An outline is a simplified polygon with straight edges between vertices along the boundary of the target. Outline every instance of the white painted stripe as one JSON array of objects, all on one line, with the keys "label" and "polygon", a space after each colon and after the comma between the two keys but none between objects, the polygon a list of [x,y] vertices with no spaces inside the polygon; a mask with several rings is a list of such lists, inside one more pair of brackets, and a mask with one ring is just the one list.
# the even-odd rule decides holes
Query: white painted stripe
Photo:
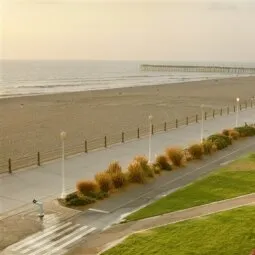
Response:
[{"label": "white painted stripe", "polygon": [[[41,253],[43,251],[44,251],[43,255],[44,253],[45,255],[45,251],[58,244],[66,240],[67,239],[71,238],[71,237],[76,235],[83,230],[87,228],[88,228],[88,226],[84,226],[80,228],[71,233],[72,234],[67,235],[64,237],[54,242],[52,242],[49,244],[39,249],[34,252],[29,254],[30,255],[35,255]],[[50,254],[52,254],[51,252]]]},{"label": "white painted stripe", "polygon": [[56,231],[57,231],[66,227],[72,224],[71,222],[67,222],[67,223],[61,225],[57,225],[52,227],[48,229],[47,228],[45,232],[43,231],[39,233],[41,234],[37,234],[37,237],[33,236],[33,234],[30,238],[29,236],[29,240],[25,239],[24,241],[21,241],[20,245],[19,245],[12,249],[12,251],[17,251],[24,247],[28,245],[30,245],[35,242],[49,235],[50,235]]},{"label": "white painted stripe", "polygon": [[80,239],[84,236],[94,231],[97,228],[92,227],[94,228],[91,228],[85,232],[75,237],[61,245],[55,248],[49,252],[44,255],[51,255],[55,253],[56,251],[58,255],[59,253],[59,251],[69,245]]},{"label": "white painted stripe", "polygon": [[22,251],[20,252],[23,254],[24,254],[36,248],[41,246],[46,243],[51,241],[51,239],[54,239],[70,231],[71,231],[81,225],[79,224],[77,224],[68,228],[63,231],[58,232],[56,235],[50,236],[50,239],[49,237],[45,239],[40,242],[37,242],[37,243]]},{"label": "white painted stripe", "polygon": [[108,214],[109,212],[110,211],[98,210],[100,209],[89,208],[88,210],[90,211],[102,213]]}]

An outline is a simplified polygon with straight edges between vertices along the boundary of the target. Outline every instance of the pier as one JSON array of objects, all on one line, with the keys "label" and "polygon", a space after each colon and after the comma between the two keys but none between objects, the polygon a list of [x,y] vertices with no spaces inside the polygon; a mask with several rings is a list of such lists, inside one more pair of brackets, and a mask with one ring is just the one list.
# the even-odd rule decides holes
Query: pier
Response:
[{"label": "pier", "polygon": [[169,65],[155,65],[143,64],[139,67],[141,71],[147,71],[168,72],[195,72],[216,73],[223,73],[242,74],[255,74],[255,68],[240,67],[236,67],[216,66],[195,66]]}]

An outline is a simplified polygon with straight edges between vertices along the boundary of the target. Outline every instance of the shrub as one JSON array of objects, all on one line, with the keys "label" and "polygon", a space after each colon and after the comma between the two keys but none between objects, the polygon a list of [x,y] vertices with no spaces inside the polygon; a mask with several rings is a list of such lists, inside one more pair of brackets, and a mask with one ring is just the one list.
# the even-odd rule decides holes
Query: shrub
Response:
[{"label": "shrub", "polygon": [[163,155],[158,155],[156,158],[155,162],[156,166],[158,166],[161,170],[165,170],[168,171],[172,170],[172,168],[168,161],[167,157]]},{"label": "shrub", "polygon": [[95,193],[99,191],[99,188],[96,182],[94,181],[79,181],[78,183],[77,181],[76,187],[78,191],[84,195],[90,195],[91,193]]},{"label": "shrub", "polygon": [[66,198],[65,196],[65,201],[70,201],[70,200],[78,198],[78,193],[76,192],[72,192],[74,193],[67,194]]},{"label": "shrub", "polygon": [[233,140],[237,140],[240,136],[239,132],[235,130],[230,130],[229,135]]},{"label": "shrub", "polygon": [[238,127],[234,128],[235,131],[239,132],[239,133],[241,137],[254,136],[255,134],[255,128],[251,126],[245,125],[246,126]]},{"label": "shrub", "polygon": [[142,168],[140,163],[136,161],[135,161],[130,164],[129,163],[128,170],[129,175],[128,173],[129,179],[130,181],[136,183],[144,183],[146,179],[145,176],[145,174]]},{"label": "shrub", "polygon": [[184,156],[184,151],[183,153],[182,149],[178,148],[169,148],[167,149],[166,150],[166,154],[169,159],[173,164],[174,165],[179,167],[183,164]]},{"label": "shrub", "polygon": [[148,163],[148,159],[144,156],[136,156],[134,159],[134,161],[138,162],[140,165],[142,169],[147,177],[154,177],[154,172],[152,168]]},{"label": "shrub", "polygon": [[228,129],[224,129],[222,132],[223,135],[228,136],[229,136],[230,130]]},{"label": "shrub", "polygon": [[108,192],[105,192],[100,190],[100,191],[93,193],[91,193],[90,192],[89,197],[93,198],[97,200],[101,200],[109,196]]},{"label": "shrub", "polygon": [[232,144],[232,140],[229,137],[222,134],[216,134],[209,136],[207,139],[207,141],[210,141],[216,145],[219,150],[226,148],[228,145]]},{"label": "shrub", "polygon": [[110,174],[109,174],[105,172],[100,172],[102,173],[98,173],[95,175],[95,179],[99,186],[101,191],[105,192],[109,192],[111,190],[112,186],[112,180]]},{"label": "shrub", "polygon": [[87,196],[82,195],[80,196],[74,197],[71,199],[67,200],[66,198],[65,203],[68,206],[82,206],[93,203],[96,201],[95,199]]},{"label": "shrub", "polygon": [[205,155],[211,154],[213,151],[213,145],[214,145],[212,141],[208,140],[204,140],[206,141],[203,141],[202,146],[203,146],[203,150]]},{"label": "shrub", "polygon": [[110,163],[106,171],[107,173],[112,174],[120,173],[122,170],[122,169],[118,161],[114,161]]},{"label": "shrub", "polygon": [[122,172],[118,172],[120,173],[115,173],[111,174],[112,184],[113,182],[114,187],[118,189],[119,188],[120,188],[125,185],[126,181],[126,177],[124,173]]},{"label": "shrub", "polygon": [[191,154],[192,158],[197,159],[201,159],[203,156],[203,146],[200,144],[195,144],[191,145],[188,149],[189,153]]}]

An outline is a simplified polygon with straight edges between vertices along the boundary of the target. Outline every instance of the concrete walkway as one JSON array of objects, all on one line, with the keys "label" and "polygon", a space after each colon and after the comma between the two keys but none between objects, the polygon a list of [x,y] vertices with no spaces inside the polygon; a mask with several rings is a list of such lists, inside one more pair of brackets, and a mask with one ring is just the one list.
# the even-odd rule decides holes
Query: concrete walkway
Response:
[{"label": "concrete walkway", "polygon": [[[58,197],[61,192],[61,162],[58,160],[38,167],[17,171],[11,175],[7,174],[0,175],[0,214],[8,211],[16,209],[22,206],[30,204],[34,198],[44,200],[50,197]],[[113,146],[110,148],[79,155],[73,157],[66,160],[66,190],[69,192],[74,190],[77,180],[84,179],[92,179],[96,172],[104,170],[111,161],[118,160],[124,168],[129,164],[135,155],[148,155],[148,138],[141,139],[120,145]],[[154,135],[152,139],[152,155],[163,153],[166,147],[175,145],[182,146],[186,146],[200,140],[200,124],[196,123],[164,133]],[[236,114],[228,115],[205,121],[204,128],[204,135],[205,137],[213,133],[221,131],[225,128],[233,127],[235,124]],[[250,123],[254,123],[255,113],[255,108],[240,112],[239,117],[239,125],[243,125],[245,122]]]},{"label": "concrete walkway", "polygon": [[92,236],[88,237],[84,243],[74,250],[70,251],[69,255],[78,255],[82,254],[93,255],[100,253],[116,245],[121,241],[128,236],[137,232],[155,228],[162,226],[179,222],[220,212],[229,210],[247,205],[255,205],[255,193],[250,194],[231,199],[225,200],[191,208],[162,215],[160,216],[149,218],[141,220],[117,225],[105,231]]}]

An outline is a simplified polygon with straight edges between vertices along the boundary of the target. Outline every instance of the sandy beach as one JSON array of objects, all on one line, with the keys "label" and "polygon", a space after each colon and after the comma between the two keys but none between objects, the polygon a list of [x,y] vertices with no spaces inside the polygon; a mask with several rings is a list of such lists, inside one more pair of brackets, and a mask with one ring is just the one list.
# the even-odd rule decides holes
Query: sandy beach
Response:
[{"label": "sandy beach", "polygon": [[67,149],[75,151],[84,149],[84,140],[91,141],[96,138],[98,143],[103,144],[104,135],[111,136],[115,139],[120,139],[122,131],[129,131],[130,136],[134,136],[138,127],[148,127],[148,115],[153,114],[153,123],[163,126],[163,122],[175,121],[175,119],[182,119],[200,113],[200,105],[205,104],[220,107],[229,106],[233,107],[236,97],[240,97],[240,101],[244,102],[255,95],[255,77],[246,77],[244,78],[235,78],[163,85],[94,91],[69,93],[0,99],[0,137],[1,141],[0,154],[0,171],[5,167],[9,157],[15,162],[18,158],[21,165],[28,160],[36,162],[36,152],[41,151],[41,157],[50,157],[51,153],[60,154],[60,144],[59,133],[64,129],[68,134],[66,142]]}]

